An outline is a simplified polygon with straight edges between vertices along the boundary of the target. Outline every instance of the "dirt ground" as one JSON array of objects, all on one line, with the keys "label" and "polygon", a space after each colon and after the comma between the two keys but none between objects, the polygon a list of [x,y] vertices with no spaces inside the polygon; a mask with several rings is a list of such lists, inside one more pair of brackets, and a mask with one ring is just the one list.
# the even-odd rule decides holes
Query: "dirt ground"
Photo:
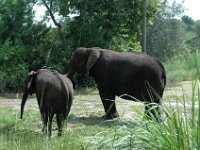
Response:
[{"label": "dirt ground", "polygon": [[[88,95],[88,91],[85,91],[86,94],[76,94],[73,103],[71,114],[79,117],[94,113],[99,113],[103,115],[104,111],[103,112],[103,107],[97,91],[90,91]],[[168,84],[166,87],[163,97],[163,104],[169,105],[173,107],[177,106],[177,99],[178,101],[178,106],[183,107],[183,99],[187,100],[186,101],[186,106],[188,107],[192,106],[191,105],[192,85],[195,83],[191,81],[185,81],[180,83],[174,84]],[[124,116],[128,115],[129,116],[133,113],[132,108],[137,108],[135,109],[143,110],[144,109],[144,105],[142,103],[138,102],[130,101],[117,98],[116,101],[116,105],[120,116]],[[20,107],[22,94],[5,93],[0,95],[0,107],[14,108],[20,111]],[[28,109],[38,110],[37,102],[36,101],[35,96],[31,96],[27,101],[25,108],[25,112]],[[80,92],[84,93],[84,91]]]}]

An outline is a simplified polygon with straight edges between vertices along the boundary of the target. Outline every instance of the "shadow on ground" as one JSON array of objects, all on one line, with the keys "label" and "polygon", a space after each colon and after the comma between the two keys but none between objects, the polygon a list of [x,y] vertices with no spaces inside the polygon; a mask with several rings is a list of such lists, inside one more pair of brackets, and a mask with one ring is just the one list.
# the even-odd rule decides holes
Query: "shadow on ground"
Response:
[{"label": "shadow on ground", "polygon": [[72,114],[68,117],[68,123],[76,125],[74,124],[83,124],[87,126],[95,126],[95,125],[100,127],[109,128],[113,126],[120,125],[133,126],[135,125],[132,120],[125,120],[118,118],[116,118],[112,120],[107,120],[102,117],[98,116],[90,116],[84,117],[76,116]]}]

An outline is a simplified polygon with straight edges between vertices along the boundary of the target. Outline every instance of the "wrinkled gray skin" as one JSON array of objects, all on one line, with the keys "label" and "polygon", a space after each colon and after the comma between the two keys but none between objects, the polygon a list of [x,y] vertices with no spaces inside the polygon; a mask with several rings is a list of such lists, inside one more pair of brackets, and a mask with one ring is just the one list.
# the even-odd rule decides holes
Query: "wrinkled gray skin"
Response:
[{"label": "wrinkled gray skin", "polygon": [[160,111],[158,106],[153,111],[151,108],[156,106],[149,103],[161,104],[161,98],[163,94],[164,88],[166,84],[166,75],[165,70],[162,64],[157,60],[152,57],[147,55],[143,53],[121,53],[99,48],[78,48],[73,54],[66,68],[66,71],[69,75],[73,75],[74,73],[78,73],[82,74],[87,73],[94,79],[97,85],[102,102],[106,113],[105,118],[108,119],[112,119],[119,116],[116,108],[115,101],[115,97],[118,96],[125,99],[132,100],[136,100],[142,101],[146,103],[145,108],[145,113],[147,117],[151,117],[152,113],[156,118],[160,117]]},{"label": "wrinkled gray skin", "polygon": [[[72,83],[69,78],[65,77],[67,76],[62,75],[57,72],[46,69],[41,69],[36,72],[32,71],[28,74],[26,81],[25,90],[22,98],[21,107],[21,114],[20,118],[22,119],[23,116],[24,106],[28,97],[28,95],[33,95],[31,94],[36,93],[37,100],[41,114],[44,125],[43,131],[44,129],[48,132],[49,136],[51,136],[52,120],[55,113],[56,115],[57,122],[58,128],[58,135],[59,137],[62,133],[62,126],[63,122],[67,117],[70,111],[72,103],[74,93]],[[47,123],[48,125],[48,130],[47,127]]]}]

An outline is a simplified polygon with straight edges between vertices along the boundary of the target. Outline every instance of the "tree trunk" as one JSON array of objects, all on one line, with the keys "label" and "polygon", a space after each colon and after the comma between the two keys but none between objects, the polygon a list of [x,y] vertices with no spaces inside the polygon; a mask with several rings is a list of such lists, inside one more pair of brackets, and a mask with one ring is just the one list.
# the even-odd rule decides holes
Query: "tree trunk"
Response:
[{"label": "tree trunk", "polygon": [[143,12],[142,25],[142,52],[146,53],[146,20],[147,6],[147,0],[143,0],[143,7],[142,14]]}]

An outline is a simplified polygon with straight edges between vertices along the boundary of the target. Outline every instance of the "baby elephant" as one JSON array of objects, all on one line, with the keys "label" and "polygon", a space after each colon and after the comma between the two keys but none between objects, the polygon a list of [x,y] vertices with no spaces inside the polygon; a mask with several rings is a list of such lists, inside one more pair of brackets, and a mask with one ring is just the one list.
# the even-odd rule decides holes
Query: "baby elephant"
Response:
[{"label": "baby elephant", "polygon": [[[69,78],[55,71],[53,71],[46,69],[41,69],[36,72],[35,71],[31,71],[28,75],[26,81],[25,90],[22,98],[21,107],[21,116],[20,118],[22,119],[24,107],[26,101],[29,94],[31,95],[34,93],[36,93],[37,100],[42,117],[44,125],[43,130],[45,129],[48,133],[49,136],[51,136],[52,120],[55,113],[56,115],[57,122],[58,128],[58,136],[61,136],[62,132],[62,124],[63,122],[67,117],[70,111],[72,103],[74,92],[72,83]],[[47,127],[48,124],[48,129]]]}]

